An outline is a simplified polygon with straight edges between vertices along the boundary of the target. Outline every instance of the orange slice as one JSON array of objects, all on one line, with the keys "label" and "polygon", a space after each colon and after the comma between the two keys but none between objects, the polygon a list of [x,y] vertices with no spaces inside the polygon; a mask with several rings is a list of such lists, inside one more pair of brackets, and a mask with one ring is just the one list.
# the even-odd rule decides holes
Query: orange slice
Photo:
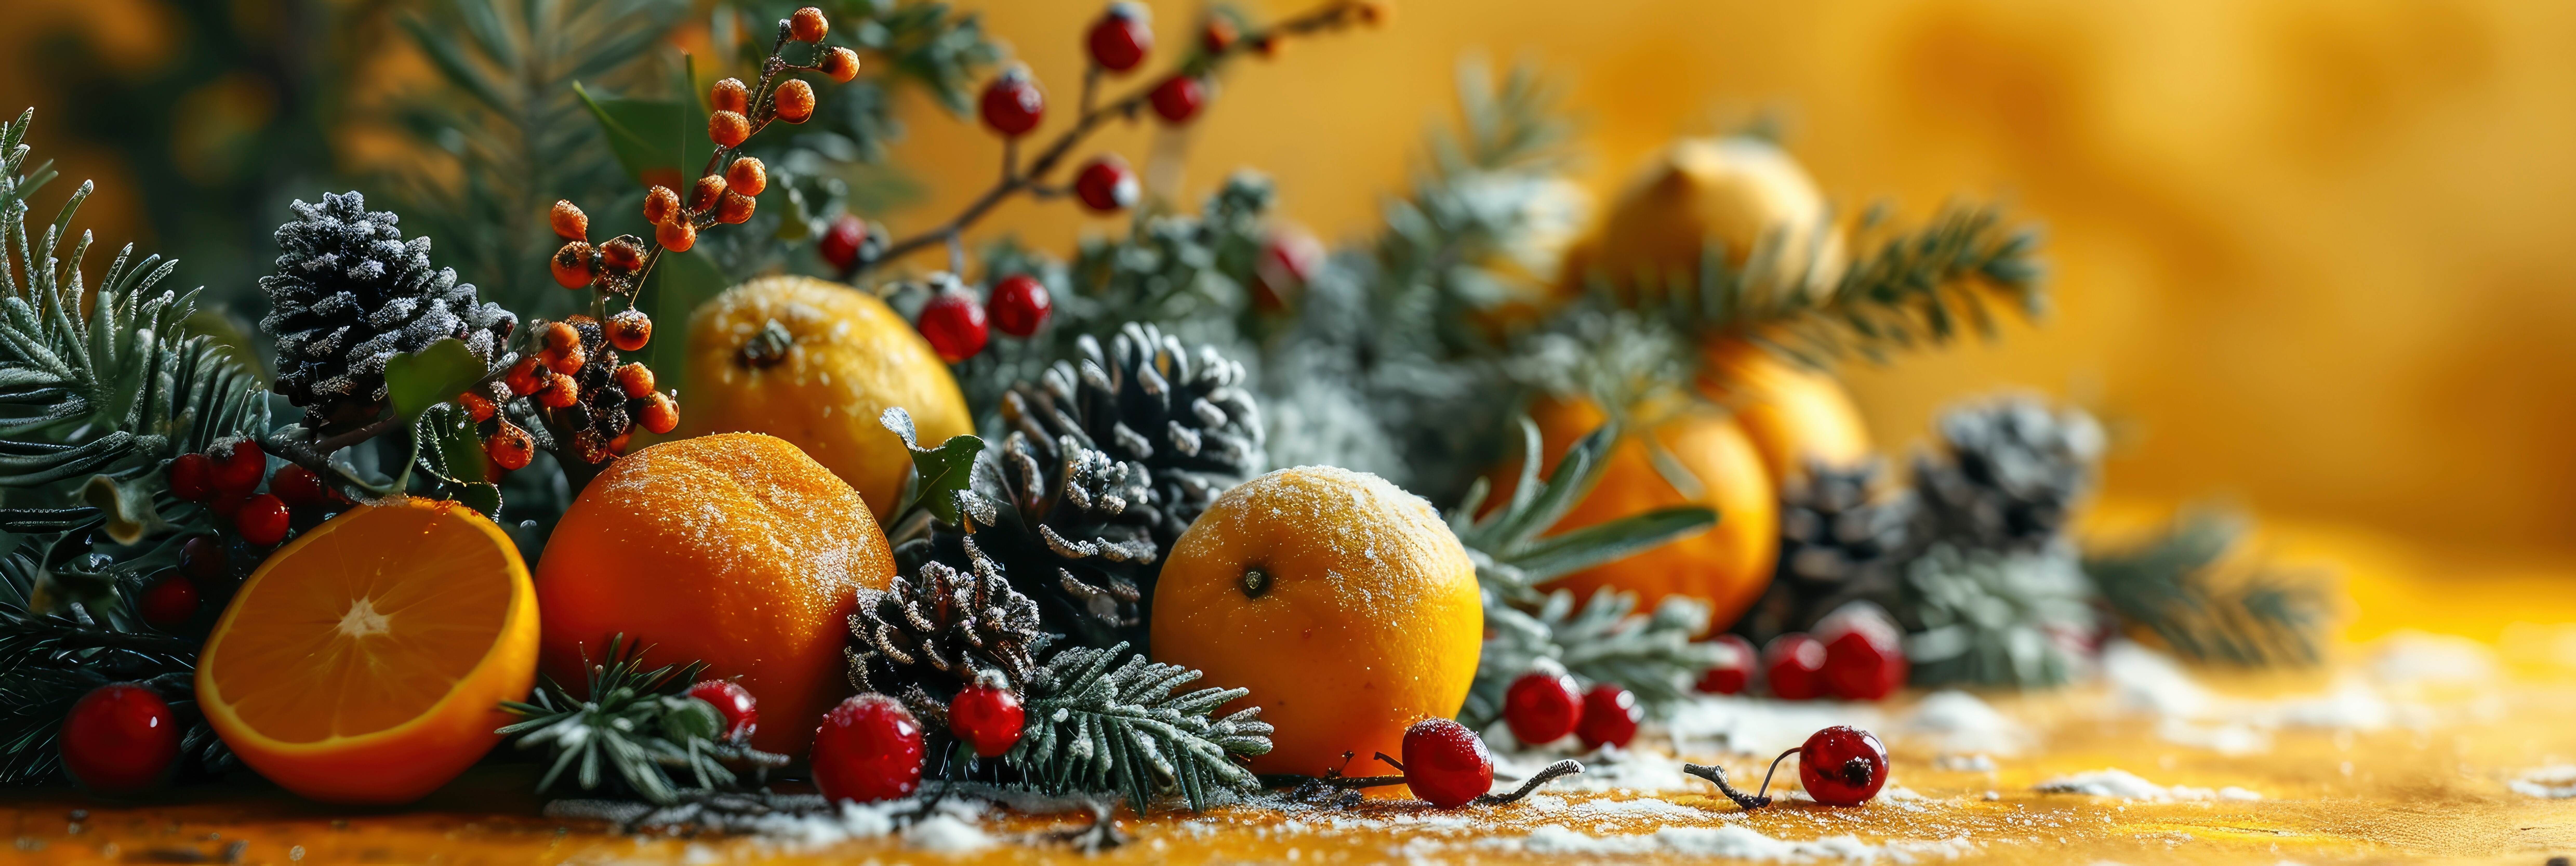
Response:
[{"label": "orange slice", "polygon": [[495,729],[512,721],[498,703],[526,698],[533,684],[539,637],[537,604],[528,570],[512,542],[488,518],[455,503],[413,499],[353,509],[307,532],[271,555],[242,586],[201,651],[195,686],[205,715],[227,745],[248,765],[281,786],[316,800],[359,803],[400,803],[417,799],[456,776],[499,742]]}]

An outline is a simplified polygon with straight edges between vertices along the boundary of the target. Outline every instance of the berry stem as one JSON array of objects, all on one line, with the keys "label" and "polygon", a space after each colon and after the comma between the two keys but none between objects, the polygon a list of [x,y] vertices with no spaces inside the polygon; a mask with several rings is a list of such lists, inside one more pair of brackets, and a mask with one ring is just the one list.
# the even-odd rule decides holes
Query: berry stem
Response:
[{"label": "berry stem", "polygon": [[1801,749],[1794,748],[1784,752],[1774,759],[1766,773],[1760,790],[1756,796],[1763,796],[1767,800],[1767,789],[1780,763],[1791,757],[1800,753]]},{"label": "berry stem", "polygon": [[1578,760],[1564,759],[1551,764],[1530,777],[1519,787],[1507,794],[1484,794],[1469,802],[1474,805],[1485,806],[1503,805],[1519,801],[1546,784],[1562,777],[1581,773],[1585,768]]},{"label": "berry stem", "polygon": [[1745,794],[1730,785],[1722,767],[1714,765],[1702,765],[1685,763],[1683,773],[1709,781],[1716,785],[1722,793],[1742,808],[1749,811],[1771,805],[1772,799],[1766,796]]},{"label": "berry stem", "polygon": [[[1169,75],[1150,79],[1108,105],[1094,106],[1092,92],[1100,71],[1094,63],[1086,73],[1082,109],[1072,128],[1061,133],[1029,163],[1026,172],[1015,174],[1006,169],[999,181],[947,222],[889,245],[876,259],[860,263],[852,278],[960,233],[1013,195],[1034,190],[1084,140],[1112,117],[1133,117],[1150,102],[1153,91]],[[1262,38],[1281,39],[1349,26],[1361,17],[1359,0],[1328,0],[1323,5],[1229,44],[1223,50],[1197,56],[1172,74],[1202,74],[1222,61],[1243,53]]]}]

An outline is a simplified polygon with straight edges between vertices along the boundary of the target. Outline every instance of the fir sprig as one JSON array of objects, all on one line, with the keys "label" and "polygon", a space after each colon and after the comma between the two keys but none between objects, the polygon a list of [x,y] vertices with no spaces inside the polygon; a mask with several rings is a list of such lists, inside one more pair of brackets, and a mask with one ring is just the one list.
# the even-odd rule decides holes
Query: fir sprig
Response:
[{"label": "fir sprig", "polygon": [[2178,655],[2193,661],[2253,667],[2275,665],[2314,665],[2320,660],[2325,628],[2331,623],[2330,594],[2319,576],[2261,567],[2231,569],[2221,563],[2240,545],[2249,528],[2247,519],[2230,512],[2205,508],[2186,513],[2158,537],[2130,548],[2086,556],[2082,566],[2112,610],[2130,627],[2153,633]]},{"label": "fir sprig", "polygon": [[[497,730],[505,736],[516,736],[518,749],[548,749],[553,760],[537,788],[551,790],[567,770],[578,768],[573,778],[579,790],[592,791],[613,783],[656,804],[676,803],[683,789],[724,789],[738,782],[733,766],[758,771],[785,765],[790,759],[718,737],[722,721],[710,704],[683,693],[706,668],[701,662],[644,669],[641,658],[644,649],[617,636],[609,640],[607,660],[590,668],[586,700],[548,677],[528,702],[504,702],[502,707],[526,719]],[[688,772],[688,786],[671,778],[674,769]]]},{"label": "fir sprig", "polygon": [[1498,606],[1538,602],[1542,596],[1535,587],[1559,576],[1629,556],[1711,528],[1719,518],[1714,510],[1699,506],[1673,506],[1554,535],[1540,536],[1589,493],[1606,469],[1608,452],[1619,442],[1620,430],[1615,424],[1600,427],[1570,446],[1543,484],[1539,478],[1541,435],[1535,423],[1524,417],[1521,422],[1526,454],[1511,498],[1482,519],[1475,516],[1489,494],[1490,482],[1482,477],[1472,485],[1464,501],[1448,516],[1452,529],[1475,562],[1490,614]]},{"label": "fir sprig", "polygon": [[1120,644],[1111,648],[1067,647],[1053,654],[1023,689],[1027,723],[1022,740],[1003,757],[1006,763],[1049,794],[1119,790],[1139,813],[1149,811],[1155,793],[1176,792],[1192,810],[1204,810],[1220,792],[1256,790],[1260,781],[1237,761],[1269,753],[1272,726],[1259,720],[1259,707],[1249,707],[1216,719],[1212,711],[1249,693],[1241,688],[1205,688],[1174,696],[1174,690],[1201,677],[1199,671],[1151,661]]}]

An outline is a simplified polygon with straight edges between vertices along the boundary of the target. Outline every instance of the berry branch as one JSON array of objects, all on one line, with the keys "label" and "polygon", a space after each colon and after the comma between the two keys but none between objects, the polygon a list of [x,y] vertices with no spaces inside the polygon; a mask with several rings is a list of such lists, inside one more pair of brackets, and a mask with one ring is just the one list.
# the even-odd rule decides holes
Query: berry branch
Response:
[{"label": "berry branch", "polygon": [[[1103,40],[1094,36],[1075,123],[1038,151],[1023,171],[1017,163],[1019,137],[1034,128],[1043,111],[1043,101],[1023,70],[1013,70],[996,80],[983,97],[985,122],[1006,137],[1003,170],[996,183],[957,214],[932,229],[893,242],[856,259],[855,274],[865,274],[879,265],[934,245],[946,245],[952,250],[952,271],[962,264],[962,233],[1004,201],[1021,192],[1048,198],[1064,190],[1046,185],[1045,180],[1081,142],[1112,118],[1134,118],[1149,105],[1168,122],[1182,123],[1194,116],[1206,98],[1203,80],[1227,60],[1247,52],[1272,53],[1281,40],[1341,29],[1355,23],[1375,25],[1388,13],[1375,0],[1331,0],[1316,8],[1236,39],[1231,25],[1216,22],[1196,53],[1175,71],[1104,105],[1094,104],[1099,81],[1106,72],[1123,71],[1141,60],[1143,48],[1130,43],[1125,50],[1134,54],[1105,56]],[[1123,11],[1115,8],[1103,26],[1117,21]]]}]

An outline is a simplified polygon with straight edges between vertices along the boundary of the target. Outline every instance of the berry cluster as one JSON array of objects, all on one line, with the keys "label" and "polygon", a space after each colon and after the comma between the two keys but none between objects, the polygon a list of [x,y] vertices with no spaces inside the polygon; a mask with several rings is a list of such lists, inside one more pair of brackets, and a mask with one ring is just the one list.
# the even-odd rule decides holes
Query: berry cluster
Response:
[{"label": "berry cluster", "polygon": [[1902,648],[1900,629],[1884,611],[1872,605],[1856,604],[1836,611],[1818,623],[1814,633],[1791,632],[1772,639],[1758,655],[1750,643],[1738,635],[1722,635],[1715,642],[1728,649],[1725,659],[1707,671],[1697,686],[1701,692],[1733,695],[1749,691],[1758,678],[1774,697],[1793,701],[1829,697],[1847,700],[1879,700],[1905,684],[1911,666]]},{"label": "berry cluster", "polygon": [[631,308],[610,316],[606,322],[580,315],[539,326],[539,351],[520,359],[499,381],[486,386],[492,395],[469,392],[458,397],[484,436],[486,451],[494,464],[507,471],[525,467],[534,452],[533,438],[502,414],[492,396],[524,395],[532,399],[550,429],[569,439],[570,454],[585,463],[599,463],[624,450],[635,425],[657,434],[670,432],[678,424],[678,407],[671,393],[656,390],[655,374],[641,362],[621,362],[619,351],[640,351],[649,341],[653,325],[641,311]]},{"label": "berry cluster", "polygon": [[1517,740],[1528,746],[1545,745],[1572,733],[1589,750],[1607,745],[1622,747],[1633,741],[1644,713],[1633,693],[1613,683],[1596,683],[1586,691],[1573,676],[1549,664],[1518,677],[1507,690],[1503,717]]},{"label": "berry cluster", "polygon": [[1045,285],[1030,275],[1016,274],[1003,278],[993,287],[989,298],[978,298],[976,291],[945,272],[930,276],[931,295],[916,318],[916,327],[939,355],[951,364],[960,363],[981,353],[988,344],[990,329],[996,326],[1011,337],[1031,338],[1052,317],[1053,300]]},{"label": "berry cluster", "polygon": [[[828,800],[878,801],[908,796],[919,787],[929,753],[925,741],[927,730],[901,700],[873,691],[846,699],[823,718],[810,757],[814,783]],[[953,696],[947,707],[949,735],[977,757],[990,758],[1005,754],[1021,740],[1026,715],[1019,697],[997,673],[989,672]]]},{"label": "berry cluster", "polygon": [[270,471],[268,455],[256,441],[244,439],[213,447],[210,453],[189,453],[174,458],[166,467],[166,480],[174,497],[204,506],[214,515],[218,534],[192,536],[182,543],[178,566],[157,578],[139,597],[139,613],[149,626],[174,633],[197,623],[201,610],[219,611],[248,571],[285,540],[352,506],[352,501],[311,469],[290,462]]}]

